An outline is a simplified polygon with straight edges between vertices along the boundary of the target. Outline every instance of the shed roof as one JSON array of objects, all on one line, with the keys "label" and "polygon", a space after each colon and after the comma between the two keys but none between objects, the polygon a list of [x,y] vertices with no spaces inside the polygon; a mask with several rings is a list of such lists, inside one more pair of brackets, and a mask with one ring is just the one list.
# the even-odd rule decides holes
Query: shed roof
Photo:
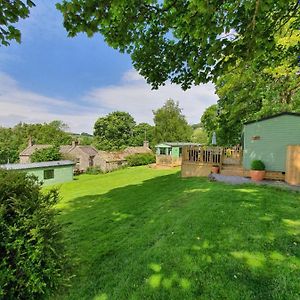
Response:
[{"label": "shed roof", "polygon": [[0,168],[8,170],[21,170],[28,169],[43,168],[48,167],[63,166],[72,165],[76,164],[72,161],[68,160],[62,160],[60,161],[39,162],[35,163],[19,164],[4,164],[0,165]]},{"label": "shed roof", "polygon": [[285,115],[297,116],[300,117],[300,113],[292,112],[284,112],[280,113],[269,116],[256,120],[249,121],[244,123],[244,125],[248,125],[249,124],[258,122],[274,118]]},{"label": "shed roof", "polygon": [[154,147],[159,148],[161,147],[162,148],[166,147],[165,148],[175,147],[192,146],[200,146],[202,145],[198,143],[182,142],[165,142],[160,144],[159,144]]}]

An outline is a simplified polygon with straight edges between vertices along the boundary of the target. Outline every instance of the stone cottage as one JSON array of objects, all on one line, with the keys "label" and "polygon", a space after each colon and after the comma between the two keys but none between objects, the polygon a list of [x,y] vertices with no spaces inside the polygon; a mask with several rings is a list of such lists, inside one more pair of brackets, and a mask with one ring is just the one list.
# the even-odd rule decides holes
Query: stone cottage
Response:
[{"label": "stone cottage", "polygon": [[[60,146],[60,151],[64,159],[69,159],[75,162],[75,169],[83,171],[86,171],[87,168],[94,166],[94,159],[98,152],[94,147],[90,146],[81,145],[77,142],[73,142],[72,145],[64,145]],[[20,163],[31,163],[31,155],[37,150],[48,148],[53,145],[33,145],[31,139],[29,141],[28,147],[21,152],[19,156]]]}]

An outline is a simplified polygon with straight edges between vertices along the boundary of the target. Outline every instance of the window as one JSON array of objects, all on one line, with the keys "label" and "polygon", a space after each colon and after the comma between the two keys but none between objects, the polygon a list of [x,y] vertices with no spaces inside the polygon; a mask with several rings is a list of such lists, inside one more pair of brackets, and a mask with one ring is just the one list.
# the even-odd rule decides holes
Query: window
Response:
[{"label": "window", "polygon": [[50,179],[54,178],[54,169],[47,169],[49,170],[44,170],[44,180]]}]

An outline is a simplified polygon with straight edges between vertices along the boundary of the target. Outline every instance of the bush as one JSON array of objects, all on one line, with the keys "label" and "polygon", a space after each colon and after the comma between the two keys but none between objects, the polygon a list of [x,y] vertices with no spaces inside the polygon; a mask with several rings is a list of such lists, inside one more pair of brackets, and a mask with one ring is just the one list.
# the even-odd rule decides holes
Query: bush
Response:
[{"label": "bush", "polygon": [[134,166],[147,165],[155,162],[155,155],[152,153],[146,153],[144,154],[135,154],[127,156],[126,159],[128,163],[129,166]]},{"label": "bush", "polygon": [[91,166],[93,167],[88,167],[85,173],[87,174],[94,175],[100,174],[103,173],[101,169],[99,168],[101,167],[95,166]]},{"label": "bush", "polygon": [[265,170],[265,164],[260,160],[253,160],[251,164],[251,169],[254,170]]},{"label": "bush", "polygon": [[23,172],[17,172],[2,170],[0,168],[0,299],[40,299],[50,294],[64,282],[63,270],[66,265],[66,257],[62,240],[62,235],[61,228],[58,224],[55,219],[57,212],[53,208],[59,198],[58,191],[53,189],[47,192],[41,192],[41,185],[35,176],[28,176]]},{"label": "bush", "polygon": [[60,160],[62,157],[58,147],[54,146],[50,147],[36,150],[31,156],[31,161],[34,162],[56,161]]}]

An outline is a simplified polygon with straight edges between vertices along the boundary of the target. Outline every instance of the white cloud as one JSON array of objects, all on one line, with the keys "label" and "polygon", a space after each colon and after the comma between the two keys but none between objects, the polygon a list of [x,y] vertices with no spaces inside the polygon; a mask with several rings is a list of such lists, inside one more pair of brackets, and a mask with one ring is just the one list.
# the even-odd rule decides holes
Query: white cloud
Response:
[{"label": "white cloud", "polygon": [[201,116],[205,109],[209,106],[216,103],[217,98],[213,84],[205,84],[197,86],[193,86],[190,90],[184,91],[177,85],[173,85],[169,83],[157,90],[151,90],[151,88],[139,74],[135,70],[130,70],[123,75],[122,80],[120,84],[91,90],[85,97],[86,100],[94,105],[98,105],[105,108],[109,111],[118,110],[127,111],[133,115],[137,122],[152,122],[153,115],[151,111],[162,106],[167,99],[171,98],[178,101],[185,115],[190,123],[195,123],[199,122]]},{"label": "white cloud", "polygon": [[179,86],[168,84],[158,90],[152,90],[142,77],[132,69],[124,74],[119,84],[89,90],[81,100],[81,104],[72,103],[63,99],[53,98],[20,88],[17,82],[5,73],[0,73],[0,126],[12,126],[21,121],[31,123],[44,122],[48,122],[55,119],[62,120],[70,126],[71,131],[78,132],[92,132],[93,124],[97,118],[115,110],[120,110],[129,112],[138,122],[147,122],[152,123],[153,116],[152,111],[162,106],[167,99],[171,98],[179,102],[189,123],[197,123],[205,109],[217,101],[217,97],[214,93],[214,86],[211,84],[202,85],[194,87],[187,91],[183,91]]},{"label": "white cloud", "polygon": [[48,122],[54,120],[61,120],[65,122],[70,126],[71,130],[77,131],[86,130],[90,132],[93,124],[96,118],[96,114],[84,106],[82,106],[65,101],[66,100],[52,98],[29,91],[20,88],[15,80],[6,74],[0,72],[0,126],[12,126],[20,122],[37,123]]}]

